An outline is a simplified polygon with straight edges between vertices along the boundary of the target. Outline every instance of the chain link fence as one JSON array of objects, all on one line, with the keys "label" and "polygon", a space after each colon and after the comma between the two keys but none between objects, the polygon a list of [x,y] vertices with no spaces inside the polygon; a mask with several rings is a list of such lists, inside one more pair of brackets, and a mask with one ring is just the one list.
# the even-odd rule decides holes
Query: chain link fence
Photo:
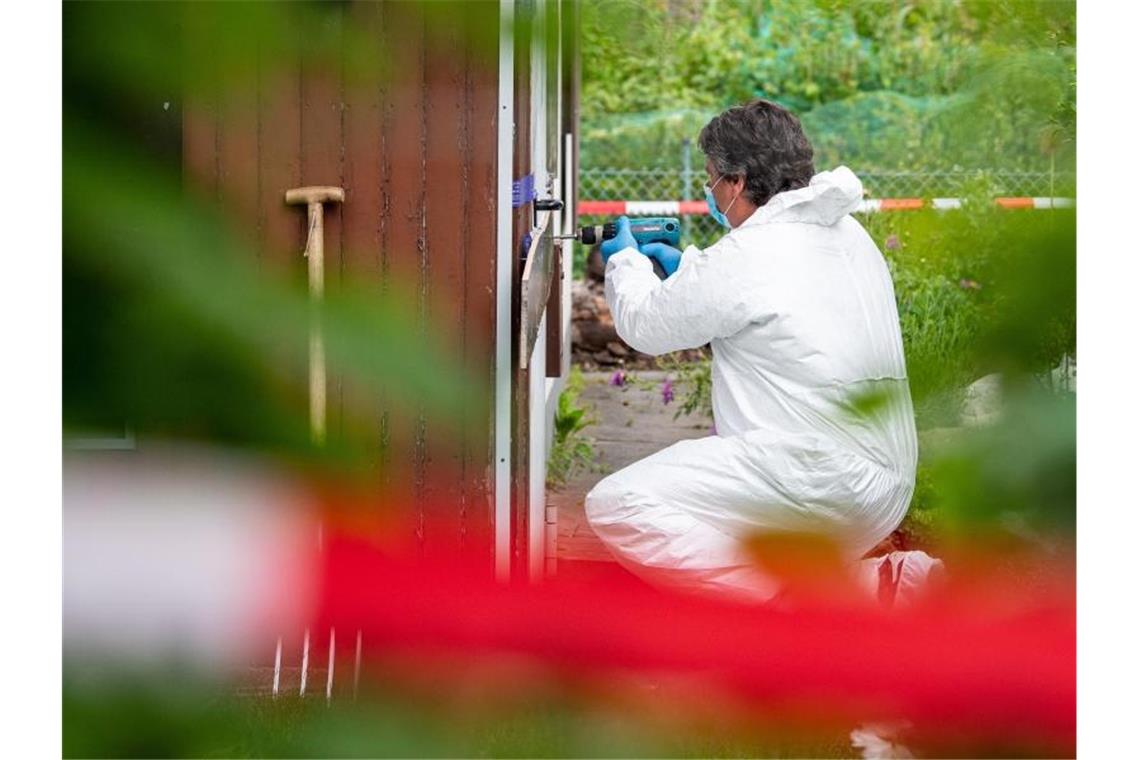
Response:
[{"label": "chain link fence", "polygon": [[[1073,194],[1075,177],[1069,172],[988,170],[931,171],[917,172],[861,170],[852,167],[863,184],[869,198],[906,198],[963,197],[975,194],[984,189],[996,196],[1026,196],[1030,197],[1069,196]],[[661,201],[703,199],[703,185],[706,179],[703,167],[696,169],[628,169],[584,168],[579,171],[579,197],[583,200],[624,200]]]},{"label": "chain link fence", "polygon": [[[1075,193],[1075,177],[1072,172],[1022,171],[987,169],[924,171],[891,171],[861,170],[851,167],[862,182],[868,198],[949,198],[1013,196],[1036,197],[1073,197]],[[579,173],[579,199],[584,200],[667,201],[704,199],[703,186],[706,179],[703,164],[695,168],[686,160],[680,169],[656,168],[636,169],[582,168]],[[715,221],[706,215],[682,216],[683,237],[700,246],[713,241],[723,233]],[[599,223],[603,218],[583,215],[582,224]]]}]

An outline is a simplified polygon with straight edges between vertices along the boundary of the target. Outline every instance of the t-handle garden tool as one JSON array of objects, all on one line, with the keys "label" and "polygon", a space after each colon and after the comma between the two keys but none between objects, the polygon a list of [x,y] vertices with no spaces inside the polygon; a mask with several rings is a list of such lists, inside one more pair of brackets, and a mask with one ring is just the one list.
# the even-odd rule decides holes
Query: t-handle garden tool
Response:
[{"label": "t-handle garden tool", "polygon": [[[311,434],[314,444],[323,444],[326,432],[326,370],[320,312],[324,286],[323,205],[330,202],[344,203],[345,197],[344,188],[328,186],[309,186],[287,190],[285,194],[285,203],[292,205],[306,204],[308,213],[308,232],[304,254],[308,261],[309,290],[313,313],[310,323],[310,346],[309,385]],[[329,653],[326,687],[326,701],[331,700],[333,682],[335,647],[335,630],[330,628]],[[307,684],[310,637],[308,627],[304,634],[302,668],[299,695],[304,696]],[[274,693],[276,697],[279,683],[282,641],[279,636],[275,660]],[[322,543],[323,528],[318,524],[318,548]],[[358,631],[357,667],[359,668],[359,635]]]},{"label": "t-handle garden tool", "polygon": [[[286,190],[285,203],[292,205],[306,204],[308,212],[308,233],[304,254],[308,260],[308,276],[310,297],[314,307],[319,307],[323,298],[324,280],[323,221],[323,204],[331,202],[343,203],[345,199],[344,188],[327,186],[311,186]],[[310,325],[310,344],[309,389],[311,434],[314,442],[323,443],[326,430],[326,373],[323,340],[318,308],[314,308],[314,315]]]}]

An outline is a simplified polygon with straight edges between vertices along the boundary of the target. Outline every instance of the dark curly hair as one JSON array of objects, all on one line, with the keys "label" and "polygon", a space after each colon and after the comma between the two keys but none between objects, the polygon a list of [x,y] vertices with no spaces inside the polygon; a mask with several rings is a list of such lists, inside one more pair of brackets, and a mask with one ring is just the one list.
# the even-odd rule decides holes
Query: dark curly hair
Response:
[{"label": "dark curly hair", "polygon": [[712,119],[700,132],[699,145],[718,173],[731,178],[744,176],[746,196],[758,206],[764,205],[774,196],[783,191],[806,187],[814,174],[813,150],[796,116],[781,106],[762,99],[757,99],[745,105],[732,107]]}]

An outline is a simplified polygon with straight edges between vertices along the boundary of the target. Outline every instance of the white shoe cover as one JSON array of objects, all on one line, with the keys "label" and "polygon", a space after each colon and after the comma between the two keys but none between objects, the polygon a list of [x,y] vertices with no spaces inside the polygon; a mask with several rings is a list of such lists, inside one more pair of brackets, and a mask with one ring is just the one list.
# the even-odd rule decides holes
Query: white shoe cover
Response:
[{"label": "white shoe cover", "polygon": [[893,759],[900,758],[913,759],[914,755],[907,747],[896,741],[899,728],[907,728],[910,724],[906,722],[897,723],[882,723],[864,724],[851,731],[850,736],[852,746],[862,752],[861,757],[867,760]]}]

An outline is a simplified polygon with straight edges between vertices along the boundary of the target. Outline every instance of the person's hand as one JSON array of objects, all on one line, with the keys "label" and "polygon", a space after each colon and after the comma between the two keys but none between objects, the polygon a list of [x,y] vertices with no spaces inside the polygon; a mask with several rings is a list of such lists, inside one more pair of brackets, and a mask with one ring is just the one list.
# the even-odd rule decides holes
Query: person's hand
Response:
[{"label": "person's hand", "polygon": [[600,246],[600,251],[603,258],[603,262],[607,262],[612,255],[627,248],[637,249],[637,243],[630,230],[630,224],[628,218],[624,215],[619,217],[616,223],[617,232],[613,238],[603,241]]},{"label": "person's hand", "polygon": [[645,255],[659,262],[664,270],[667,276],[671,276],[678,268],[681,260],[682,252],[675,248],[664,243],[656,242],[652,242],[641,246],[640,251]]}]

